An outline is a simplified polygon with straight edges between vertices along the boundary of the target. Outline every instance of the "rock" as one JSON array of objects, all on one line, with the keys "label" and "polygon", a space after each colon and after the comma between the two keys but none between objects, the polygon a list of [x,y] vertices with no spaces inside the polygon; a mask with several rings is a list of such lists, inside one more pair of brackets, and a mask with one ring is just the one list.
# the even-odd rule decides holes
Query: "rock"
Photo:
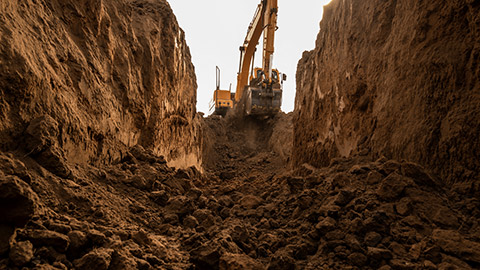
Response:
[{"label": "rock", "polygon": [[134,187],[142,190],[146,190],[150,188],[150,183],[146,180],[144,176],[140,175],[134,175],[131,177],[126,179],[125,182],[125,183],[130,185]]},{"label": "rock", "polygon": [[344,172],[340,172],[336,174],[335,174],[332,179],[332,186],[337,188],[342,189],[349,186],[351,184],[352,180],[352,175],[350,175]]},{"label": "rock", "polygon": [[367,262],[367,257],[363,254],[358,252],[354,252],[348,256],[348,260],[354,265],[358,266],[359,267],[365,266]]},{"label": "rock", "polygon": [[429,218],[440,227],[445,229],[446,227],[449,228],[453,229],[454,228],[458,228],[459,224],[458,218],[457,218],[456,214],[452,210],[445,206],[441,205],[437,205],[433,210],[426,213]]},{"label": "rock", "polygon": [[234,203],[231,197],[229,196],[221,196],[218,200],[219,204],[222,206],[230,208],[234,205]]},{"label": "rock", "polygon": [[334,218],[338,218],[339,212],[341,211],[341,207],[338,206],[333,204],[325,204],[327,205],[322,205],[319,210],[319,214],[323,215],[324,216],[328,216]]},{"label": "rock", "polygon": [[230,209],[225,207],[225,208],[222,209],[219,214],[220,214],[220,216],[224,219],[225,219],[231,216],[231,211]]},{"label": "rock", "polygon": [[399,215],[405,216],[409,214],[410,214],[412,207],[412,202],[410,198],[406,197],[403,197],[399,202],[395,204],[395,209]]},{"label": "rock", "polygon": [[138,270],[149,270],[154,269],[148,261],[138,258],[134,258],[137,266]]},{"label": "rock", "polygon": [[31,263],[35,263],[37,258],[41,258],[44,261],[49,262],[62,261],[66,261],[66,255],[62,254],[57,251],[52,247],[48,246],[42,246],[44,247],[36,248],[35,251],[35,256]]},{"label": "rock", "polygon": [[252,195],[246,195],[239,202],[241,206],[248,210],[249,209],[255,209],[263,203],[263,200],[260,198],[256,196]]},{"label": "rock", "polygon": [[26,133],[29,138],[26,142],[25,146],[28,151],[32,154],[36,154],[40,153],[52,145],[56,145],[56,139],[58,135],[59,131],[58,122],[49,115],[44,115],[31,120],[26,130]]},{"label": "rock", "polygon": [[331,242],[332,241],[339,240],[343,240],[345,236],[345,233],[343,231],[339,230],[334,230],[325,234],[325,238]]},{"label": "rock", "polygon": [[378,245],[381,241],[382,240],[382,236],[376,232],[368,232],[365,236],[364,241],[365,245],[369,246],[370,247],[374,247]]},{"label": "rock", "polygon": [[313,200],[312,196],[305,194],[303,194],[299,196],[297,200],[297,203],[300,209],[304,210],[308,208],[312,205],[313,201]]},{"label": "rock", "polygon": [[191,200],[190,200],[185,196],[178,196],[170,198],[166,207],[168,210],[182,217],[194,211],[194,206]]},{"label": "rock", "polygon": [[406,182],[404,177],[396,173],[392,173],[382,181],[379,187],[376,192],[379,198],[386,201],[391,201],[397,198],[402,194],[404,190],[408,185]]},{"label": "rock", "polygon": [[283,248],[276,251],[272,257],[269,264],[267,268],[269,270],[294,270],[295,268],[295,261],[292,255],[287,250]]},{"label": "rock", "polygon": [[110,264],[108,268],[110,270],[119,270],[134,269],[138,269],[137,267],[137,263],[135,259],[128,255],[127,255],[125,251],[114,251],[112,255],[111,256],[111,260]]},{"label": "rock", "polygon": [[336,195],[334,202],[336,204],[340,206],[344,206],[348,204],[355,196],[353,192],[349,190],[343,189]]},{"label": "rock", "polygon": [[205,209],[197,209],[197,210],[193,212],[192,216],[193,216],[197,219],[200,224],[206,228],[208,228],[214,225],[215,223],[213,214],[211,210]]},{"label": "rock", "polygon": [[148,233],[141,229],[141,230],[132,233],[132,238],[138,245],[145,246],[149,246],[152,242],[152,241],[149,236]]},{"label": "rock", "polygon": [[83,270],[89,270],[93,269],[104,270],[108,270],[112,259],[112,255],[113,251],[112,249],[99,248],[91,251],[85,255],[81,258],[74,261],[73,263],[76,269]]},{"label": "rock", "polygon": [[50,230],[58,232],[64,234],[68,234],[71,230],[72,232],[72,228],[68,225],[52,222],[54,223],[51,223],[47,224],[47,228]]},{"label": "rock", "polygon": [[198,220],[195,217],[191,216],[186,216],[183,221],[183,225],[188,228],[194,228],[198,226],[199,224]]},{"label": "rock", "polygon": [[169,187],[173,190],[175,190],[179,192],[181,194],[186,194],[189,190],[191,187],[191,185],[190,180],[188,180],[182,177],[178,178],[179,177],[168,177],[167,179],[163,181],[163,184],[168,187]]},{"label": "rock", "polygon": [[302,242],[293,246],[294,252],[293,250],[293,255],[296,260],[306,260],[309,255],[314,255],[317,250],[317,246],[313,242],[305,240],[302,240]]},{"label": "rock", "polygon": [[379,183],[385,177],[382,174],[377,171],[372,171],[368,173],[367,179],[367,183],[370,185],[375,185]]},{"label": "rock", "polygon": [[22,232],[26,235],[24,237],[31,241],[34,246],[49,246],[54,247],[57,251],[62,252],[66,251],[70,243],[69,237],[63,234],[58,233],[53,231],[45,230],[29,230]]},{"label": "rock", "polygon": [[15,176],[7,176],[3,177],[0,177],[0,206],[0,215],[2,218],[1,224],[9,225],[13,225],[17,227],[22,227],[31,219],[34,214],[41,214],[38,202],[38,197],[32,190],[29,185]]},{"label": "rock", "polygon": [[203,269],[218,269],[218,267],[221,255],[220,248],[218,245],[211,243],[213,242],[208,242],[190,251],[191,260],[198,268]]},{"label": "rock", "polygon": [[362,165],[355,165],[351,167],[348,172],[351,174],[358,175],[364,174],[371,169],[370,168],[370,167]]},{"label": "rock", "polygon": [[222,270],[242,270],[246,269],[257,270],[264,270],[265,268],[261,263],[248,256],[244,254],[238,254],[226,253],[221,256],[219,263],[219,269]]},{"label": "rock", "polygon": [[16,266],[20,267],[26,264],[31,261],[34,255],[32,242],[28,241],[23,241],[21,242],[16,242],[12,245],[10,249],[9,258],[12,264]]},{"label": "rock", "polygon": [[321,218],[315,227],[317,230],[323,234],[335,229],[336,227],[336,222],[333,218],[329,217],[324,217],[326,218]]},{"label": "rock", "polygon": [[367,250],[367,255],[371,260],[378,261],[386,260],[387,261],[391,259],[392,259],[393,255],[392,254],[389,250],[380,248],[368,247]]},{"label": "rock", "polygon": [[164,215],[164,223],[175,225],[179,223],[180,219],[178,215],[173,213],[168,213]]},{"label": "rock", "polygon": [[0,172],[2,171],[7,175],[13,175],[17,176],[22,180],[29,184],[31,183],[32,179],[32,177],[25,166],[24,163],[14,158],[13,155],[9,154],[4,154],[0,153]]},{"label": "rock", "polygon": [[166,162],[163,156],[158,157],[153,155],[150,151],[145,150],[142,146],[138,144],[131,148],[129,152],[138,160],[152,164],[155,163],[165,164]]},{"label": "rock", "polygon": [[168,202],[169,198],[169,196],[165,190],[160,190],[162,191],[155,191],[151,192],[150,197],[154,202],[161,206],[166,206]]},{"label": "rock", "polygon": [[428,260],[425,260],[423,263],[423,268],[427,270],[436,270],[437,268],[437,266],[432,262]]},{"label": "rock", "polygon": [[463,237],[459,232],[451,230],[447,230],[435,229],[432,234],[432,239],[444,252],[455,255],[465,260],[471,261],[476,263],[480,263],[480,243],[468,240]]},{"label": "rock", "polygon": [[70,241],[69,250],[71,252],[76,253],[80,251],[86,245],[88,240],[87,236],[84,232],[76,230],[75,230],[68,233],[68,237]]},{"label": "rock", "polygon": [[191,200],[195,201],[199,199],[203,194],[203,192],[199,189],[195,187],[193,187],[188,191],[187,195]]},{"label": "rock", "polygon": [[59,125],[57,121],[47,114],[45,114],[32,120],[29,124],[25,132],[25,149],[30,155],[34,156],[36,161],[41,165],[52,173],[63,178],[68,178],[72,176],[72,171],[70,167],[67,163],[63,149],[59,147],[58,141],[59,131]]},{"label": "rock", "polygon": [[97,230],[93,229],[91,229],[87,231],[87,237],[90,242],[95,246],[102,246],[107,240],[106,235],[101,232]]}]

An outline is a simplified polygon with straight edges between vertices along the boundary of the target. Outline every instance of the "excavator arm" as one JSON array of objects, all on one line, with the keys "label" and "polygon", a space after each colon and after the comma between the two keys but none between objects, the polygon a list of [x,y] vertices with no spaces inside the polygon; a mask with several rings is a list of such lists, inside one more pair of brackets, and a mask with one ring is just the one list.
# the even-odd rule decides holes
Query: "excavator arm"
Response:
[{"label": "excavator arm", "polygon": [[248,84],[248,80],[252,62],[256,49],[258,42],[263,31],[264,24],[265,10],[265,6],[262,2],[258,6],[253,19],[248,28],[247,35],[244,42],[243,46],[240,47],[240,63],[239,72],[237,76],[237,87],[235,95],[235,101],[239,102],[242,97],[244,88]]},{"label": "excavator arm", "polygon": [[277,21],[278,5],[277,0],[267,0],[267,9],[265,15],[264,24],[263,61],[263,69],[266,74],[266,79],[268,83],[272,83],[272,68],[273,62],[274,46],[275,32],[277,29]]}]

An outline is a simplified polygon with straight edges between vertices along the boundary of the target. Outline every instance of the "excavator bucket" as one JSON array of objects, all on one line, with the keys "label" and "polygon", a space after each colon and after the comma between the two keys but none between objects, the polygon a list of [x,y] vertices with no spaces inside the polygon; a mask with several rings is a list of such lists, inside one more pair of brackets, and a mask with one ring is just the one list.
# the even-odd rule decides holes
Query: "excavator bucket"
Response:
[{"label": "excavator bucket", "polygon": [[276,90],[268,89],[264,89],[256,87],[248,87],[246,93],[247,97],[246,98],[245,111],[247,115],[258,116],[272,116],[279,112],[281,107],[282,99],[282,90],[278,89]]}]

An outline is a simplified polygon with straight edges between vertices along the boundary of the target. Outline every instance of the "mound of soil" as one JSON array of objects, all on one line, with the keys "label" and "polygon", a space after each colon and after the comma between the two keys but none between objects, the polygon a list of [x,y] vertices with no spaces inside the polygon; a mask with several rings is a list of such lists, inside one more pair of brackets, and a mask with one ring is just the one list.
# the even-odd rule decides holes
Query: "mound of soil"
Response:
[{"label": "mound of soil", "polygon": [[[103,166],[74,166],[63,160],[72,170],[67,179],[44,168],[32,158],[14,153],[0,154],[0,215],[5,218],[0,222],[0,269],[92,269],[372,269],[474,269],[480,267],[480,201],[475,197],[468,198],[444,189],[439,180],[429,174],[419,164],[383,159],[373,161],[363,155],[348,159],[334,159],[329,166],[319,169],[305,163],[293,171],[289,170],[286,162],[274,149],[279,148],[278,138],[290,136],[292,131],[283,129],[291,119],[291,115],[281,115],[267,121],[212,118],[205,119],[204,125],[217,159],[202,174],[193,167],[186,170],[167,167],[165,159],[139,146],[130,148],[120,162]],[[285,143],[284,152],[290,151]]]}]

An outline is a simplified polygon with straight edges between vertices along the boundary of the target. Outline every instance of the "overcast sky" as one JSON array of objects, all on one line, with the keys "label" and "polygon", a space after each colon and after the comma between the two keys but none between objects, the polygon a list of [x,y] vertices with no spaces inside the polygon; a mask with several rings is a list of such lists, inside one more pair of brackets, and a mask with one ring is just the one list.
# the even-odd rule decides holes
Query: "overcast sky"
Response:
[{"label": "overcast sky", "polygon": [[[239,47],[243,44],[248,26],[253,18],[257,5],[262,1],[258,0],[168,0],[176,16],[181,28],[185,31],[187,43],[190,49],[197,78],[198,89],[197,96],[197,110],[209,114],[209,103],[212,99],[215,88],[215,67],[219,66],[221,70],[221,89],[228,89],[231,82],[233,92],[236,88],[236,80],[239,64]],[[303,0],[299,1],[287,0],[278,0],[279,9],[278,18],[278,29],[276,33],[274,61],[273,67],[286,74],[288,78],[284,85],[282,110],[288,112],[294,109],[296,65],[303,52],[314,48],[316,37],[319,31],[319,23],[323,14],[323,6],[330,2],[330,0]],[[256,66],[261,66],[261,41],[256,54]]]}]

